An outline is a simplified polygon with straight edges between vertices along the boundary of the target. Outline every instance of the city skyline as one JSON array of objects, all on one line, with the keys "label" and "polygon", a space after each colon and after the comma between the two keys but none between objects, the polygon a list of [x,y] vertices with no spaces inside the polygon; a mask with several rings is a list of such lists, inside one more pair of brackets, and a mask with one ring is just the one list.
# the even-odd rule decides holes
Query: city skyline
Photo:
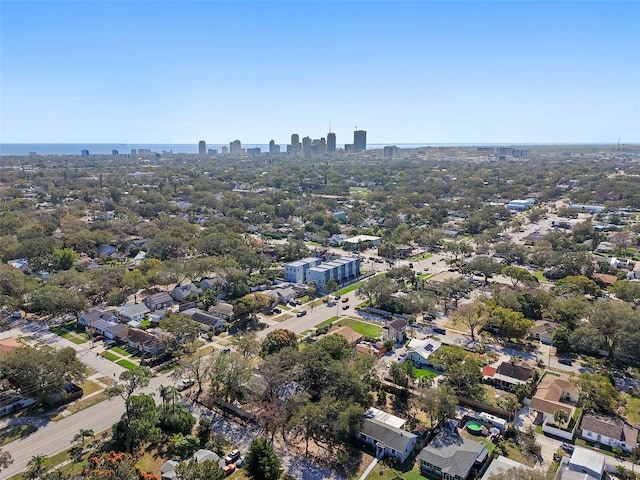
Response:
[{"label": "city skyline", "polygon": [[0,143],[160,143],[191,144],[203,139],[220,146],[238,137],[248,144],[288,144],[289,132],[297,132],[301,138],[327,138],[327,131],[336,132],[339,146],[349,143],[356,124],[369,132],[368,142],[375,144],[431,143],[458,144],[559,144],[640,142],[640,66],[636,59],[640,43],[635,21],[640,15],[640,2],[377,2],[23,2],[3,1],[0,21],[1,83]]}]

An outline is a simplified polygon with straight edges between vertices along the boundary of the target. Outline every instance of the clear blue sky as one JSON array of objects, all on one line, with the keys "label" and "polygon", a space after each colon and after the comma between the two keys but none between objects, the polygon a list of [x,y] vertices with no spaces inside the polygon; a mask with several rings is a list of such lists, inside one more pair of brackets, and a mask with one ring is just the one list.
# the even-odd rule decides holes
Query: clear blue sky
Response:
[{"label": "clear blue sky", "polygon": [[640,2],[342,2],[223,2],[153,1],[45,2],[1,0],[0,142],[6,143],[88,142],[157,143],[225,143],[237,138],[246,143],[288,142],[292,132],[317,138],[327,133],[330,121],[340,144],[351,142],[354,125],[368,131],[368,143],[551,143],[640,142]]}]

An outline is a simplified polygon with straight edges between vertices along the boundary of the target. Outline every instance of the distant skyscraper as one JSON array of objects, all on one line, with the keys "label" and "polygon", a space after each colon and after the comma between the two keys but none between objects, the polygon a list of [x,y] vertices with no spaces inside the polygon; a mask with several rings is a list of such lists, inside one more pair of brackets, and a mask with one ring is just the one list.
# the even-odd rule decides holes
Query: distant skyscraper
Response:
[{"label": "distant skyscraper", "polygon": [[215,149],[209,148],[207,152],[210,155],[216,155],[218,153],[217,149]]},{"label": "distant skyscraper", "polygon": [[253,148],[248,148],[246,149],[246,153],[252,155],[259,155],[261,152],[261,148],[259,147],[255,147]]},{"label": "distant skyscraper", "polygon": [[354,139],[353,148],[354,152],[358,152],[366,150],[366,131],[362,130],[354,130]]},{"label": "distant skyscraper", "polygon": [[229,153],[232,155],[238,155],[242,154],[242,150],[241,143],[238,139],[234,141],[230,142]]},{"label": "distant skyscraper", "polygon": [[275,141],[272,139],[269,143],[269,153],[272,154],[276,152],[274,152],[275,148]]},{"label": "distant skyscraper", "polygon": [[229,151],[228,147],[224,146],[222,146],[221,149],[222,154],[228,154],[229,152]]},{"label": "distant skyscraper", "polygon": [[81,152],[81,156],[89,156],[89,150],[87,149],[82,149]]},{"label": "distant skyscraper", "polygon": [[385,146],[383,152],[384,157],[387,158],[394,158],[399,156],[399,150],[397,146]]},{"label": "distant skyscraper", "polygon": [[199,149],[199,154],[201,155],[205,155],[207,150],[206,147],[206,143],[204,140],[200,140],[198,145]]},{"label": "distant skyscraper", "polygon": [[305,156],[309,154],[309,150],[312,143],[312,139],[310,137],[306,136],[307,137],[303,137],[302,142],[302,150]]},{"label": "distant skyscraper", "polygon": [[336,150],[336,135],[337,134],[329,132],[327,136],[327,152],[335,152]]},{"label": "distant skyscraper", "polygon": [[291,135],[291,153],[295,154],[299,151],[300,147],[299,135],[295,133]]},{"label": "distant skyscraper", "polygon": [[119,155],[119,151],[115,149],[112,150],[112,155],[115,156]]}]

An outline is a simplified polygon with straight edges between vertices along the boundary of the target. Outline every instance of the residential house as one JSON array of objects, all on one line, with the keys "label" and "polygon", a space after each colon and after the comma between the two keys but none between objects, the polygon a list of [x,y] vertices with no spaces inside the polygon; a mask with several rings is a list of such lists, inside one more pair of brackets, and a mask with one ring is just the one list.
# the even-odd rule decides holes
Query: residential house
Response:
[{"label": "residential house", "polygon": [[538,412],[538,416],[545,420],[551,420],[555,411],[560,409],[565,411],[571,418],[574,412],[576,403],[579,397],[579,391],[575,385],[565,376],[557,376],[547,373],[542,379],[538,385],[536,393],[532,398],[530,404],[530,409]]},{"label": "residential house", "polygon": [[580,426],[580,435],[583,439],[614,447],[619,447],[627,451],[633,451],[638,445],[638,430],[632,426],[623,419],[619,417],[598,415],[594,414],[585,414],[582,419]]},{"label": "residential house", "polygon": [[214,289],[221,285],[225,283],[224,279],[221,277],[217,276],[215,277],[203,279],[200,283],[200,288],[204,291]]},{"label": "residential house", "polygon": [[189,297],[194,296],[198,296],[202,294],[202,290],[194,284],[185,284],[187,285],[177,286],[171,291],[171,297],[175,300],[179,302],[183,302]]},{"label": "residential house", "polygon": [[537,320],[532,328],[531,327],[530,335],[533,339],[537,340],[546,345],[551,345],[553,336],[558,327],[556,323],[541,320]]},{"label": "residential house", "polygon": [[17,258],[19,259],[15,259],[7,261],[7,264],[12,267],[16,269],[18,269],[22,271],[25,271],[29,269],[29,264],[27,259],[25,258]]},{"label": "residential house", "polygon": [[444,367],[440,365],[433,365],[429,357],[440,348],[442,344],[431,338],[426,339],[426,340],[412,339],[408,345],[409,349],[406,355],[401,361],[402,363],[411,360],[417,368],[430,367],[441,369]]},{"label": "residential house", "polygon": [[606,241],[602,241],[597,246],[595,251],[598,253],[612,253],[615,249],[614,245],[610,242]]},{"label": "residential house", "polygon": [[365,418],[363,422],[360,439],[376,448],[376,458],[380,459],[387,456],[396,458],[400,462],[404,462],[414,449],[417,441],[417,436],[412,433],[384,422],[375,418]]},{"label": "residential house", "polygon": [[486,465],[489,457],[488,450],[484,444],[472,440],[461,436],[456,430],[442,428],[419,454],[417,458],[419,462],[421,473],[429,478],[440,480],[466,480],[480,474]]},{"label": "residential house", "polygon": [[232,322],[235,318],[233,305],[224,302],[220,302],[215,305],[209,308],[209,313],[215,317],[225,321],[226,322]]},{"label": "residential house", "polygon": [[210,330],[219,331],[223,331],[226,327],[225,328],[226,321],[212,315],[197,308],[191,308],[183,311],[182,313],[189,316],[192,320],[196,322],[206,329]]},{"label": "residential house", "polygon": [[116,310],[119,316],[126,321],[134,321],[138,322],[143,321],[145,317],[150,311],[148,307],[142,303],[138,304],[125,303],[125,304],[117,308]]},{"label": "residential house", "polygon": [[113,324],[103,329],[103,334],[108,340],[117,341],[124,343],[126,343],[127,339],[127,335],[130,327],[126,325],[118,323],[119,324]]},{"label": "residential house", "polygon": [[520,384],[526,384],[528,380],[534,377],[535,372],[535,368],[527,362],[521,361],[512,361],[508,362],[502,362],[497,368],[494,374],[489,378],[492,378],[495,386],[508,391],[513,391],[516,386]]},{"label": "residential house", "polygon": [[111,324],[119,322],[115,310],[92,310],[92,311],[84,312],[79,317],[77,322],[78,326],[84,326],[85,328],[94,327],[95,329],[96,324],[100,322],[107,322]]},{"label": "residential house", "polygon": [[612,257],[610,261],[610,265],[616,268],[628,268],[629,264],[629,260],[626,258]]},{"label": "residential house", "polygon": [[500,475],[508,471],[513,469],[524,470],[533,470],[532,468],[526,465],[500,455],[493,460],[485,472],[481,479],[482,480],[489,480],[492,476],[496,475]]},{"label": "residential house", "polygon": [[356,352],[364,354],[372,354],[376,356],[376,357],[380,357],[384,355],[387,351],[382,341],[379,341],[375,343],[365,342],[361,342],[357,344],[355,348]]},{"label": "residential house", "polygon": [[402,343],[405,341],[406,337],[407,322],[403,319],[397,319],[385,324],[382,328],[382,336],[383,340],[391,339],[396,343]]},{"label": "residential house", "polygon": [[267,290],[262,293],[270,297],[275,304],[285,304],[295,299],[297,296],[296,290],[290,286],[285,286],[287,287],[282,287],[271,290]]},{"label": "residential house", "polygon": [[96,252],[98,257],[107,257],[117,253],[118,249],[114,246],[110,245],[102,245],[97,248]]},{"label": "residential house", "polygon": [[143,303],[151,310],[156,310],[163,309],[169,307],[173,305],[173,299],[169,293],[165,291],[163,291],[150,295],[143,299]]},{"label": "residential house", "polygon": [[543,234],[539,231],[534,231],[528,235],[523,238],[522,240],[524,244],[529,246],[533,246],[540,242],[540,241],[544,239],[544,234]]},{"label": "residential house", "polygon": [[597,452],[582,447],[576,446],[569,460],[564,460],[561,464],[559,471],[559,476],[561,480],[602,480],[605,467],[605,457]]},{"label": "residential house", "polygon": [[614,284],[618,279],[615,275],[606,274],[600,273],[594,273],[592,276],[594,281],[602,288],[606,288]]},{"label": "residential house", "polygon": [[363,335],[356,332],[348,326],[334,326],[329,330],[328,334],[331,335],[333,334],[343,336],[351,346],[353,349],[361,341],[363,340]]},{"label": "residential house", "polygon": [[[193,459],[198,463],[207,461],[217,462],[221,469],[225,464],[223,460],[213,451],[205,449],[200,449],[193,454],[193,456],[185,460],[186,461]],[[175,480],[178,478],[175,471],[180,462],[172,459],[165,462],[160,468],[160,476],[161,480]]]},{"label": "residential house", "polygon": [[627,274],[627,280],[636,280],[640,279],[640,262],[636,262],[634,265],[633,270]]},{"label": "residential house", "polygon": [[165,347],[165,345],[159,337],[149,332],[135,328],[129,328],[127,335],[127,342],[130,348],[138,350],[139,352],[148,354],[155,355],[163,351]]}]

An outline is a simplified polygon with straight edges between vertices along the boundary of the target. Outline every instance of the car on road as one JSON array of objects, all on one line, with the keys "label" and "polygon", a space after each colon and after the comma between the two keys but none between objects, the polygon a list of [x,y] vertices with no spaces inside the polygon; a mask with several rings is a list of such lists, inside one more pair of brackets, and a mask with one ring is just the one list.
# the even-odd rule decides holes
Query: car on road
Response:
[{"label": "car on road", "polygon": [[302,310],[298,312],[297,312],[296,316],[299,317],[305,316],[307,313],[307,311],[306,310]]},{"label": "car on road", "polygon": [[343,297],[341,301],[343,302],[341,303],[345,303],[349,301],[349,298],[347,297]]},{"label": "car on road", "polygon": [[326,303],[327,307],[331,307],[336,306],[337,302],[333,301],[330,301]]},{"label": "car on road", "polygon": [[566,443],[562,443],[561,448],[568,453],[572,453],[573,452],[575,448],[574,445]]},{"label": "car on road", "polygon": [[434,333],[443,334],[443,335],[446,334],[446,329],[442,327],[440,327],[434,326],[432,329]]},{"label": "car on road", "polygon": [[345,305],[341,308],[344,310],[345,310],[349,309],[349,305]]},{"label": "car on road", "polygon": [[224,461],[226,465],[233,463],[240,458],[241,454],[240,450],[236,449],[235,449],[230,452],[224,457]]},{"label": "car on road", "polygon": [[408,263],[409,268],[413,269],[414,268],[414,264],[410,262],[409,265]]},{"label": "car on road", "polygon": [[288,305],[293,307],[297,306],[297,305],[295,301],[290,301],[288,304]]},{"label": "car on road", "polygon": [[195,384],[195,380],[191,379],[184,379],[180,380],[176,386],[176,387],[179,391],[183,391],[192,386]]}]

